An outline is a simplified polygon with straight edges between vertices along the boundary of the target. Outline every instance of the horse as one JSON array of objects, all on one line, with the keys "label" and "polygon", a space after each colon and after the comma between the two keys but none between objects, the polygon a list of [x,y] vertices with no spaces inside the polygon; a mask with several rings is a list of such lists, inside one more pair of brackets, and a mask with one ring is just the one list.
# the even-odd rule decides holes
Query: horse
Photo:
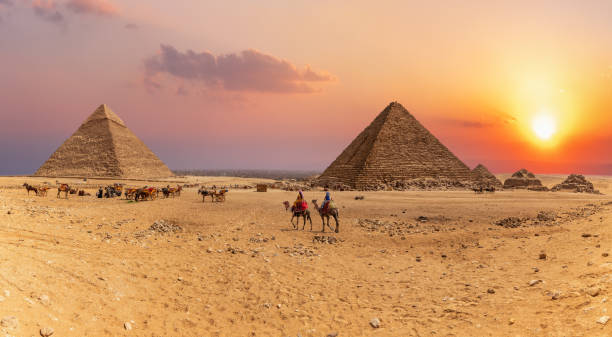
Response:
[{"label": "horse", "polygon": [[35,187],[28,184],[29,183],[24,183],[23,185],[26,189],[28,194],[28,196],[30,191],[34,191],[37,196],[38,194],[38,188]]}]

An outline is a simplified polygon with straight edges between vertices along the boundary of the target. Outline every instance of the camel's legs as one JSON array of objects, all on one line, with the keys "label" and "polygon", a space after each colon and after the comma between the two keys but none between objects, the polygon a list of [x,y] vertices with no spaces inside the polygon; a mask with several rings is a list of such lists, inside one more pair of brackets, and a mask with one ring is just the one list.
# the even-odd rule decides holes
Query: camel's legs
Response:
[{"label": "camel's legs", "polygon": [[334,217],[336,224],[335,233],[339,233],[339,227],[338,216],[336,215],[334,215]]}]

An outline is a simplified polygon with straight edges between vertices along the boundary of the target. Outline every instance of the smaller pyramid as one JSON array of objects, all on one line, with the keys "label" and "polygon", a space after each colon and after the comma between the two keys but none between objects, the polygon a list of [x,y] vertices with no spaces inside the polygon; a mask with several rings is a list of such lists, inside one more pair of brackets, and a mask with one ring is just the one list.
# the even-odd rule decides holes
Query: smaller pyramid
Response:
[{"label": "smaller pyramid", "polygon": [[570,174],[566,180],[561,183],[554,186],[551,190],[554,191],[566,191],[582,193],[587,193],[600,194],[599,190],[595,190],[594,185],[589,181],[582,175],[578,174]]},{"label": "smaller pyramid", "polygon": [[530,172],[523,168],[515,173],[509,178],[504,181],[503,188],[510,188],[531,189],[538,190],[543,188],[540,180],[536,178],[534,174]]},{"label": "smaller pyramid", "polygon": [[476,183],[486,186],[490,186],[498,188],[502,188],[503,186],[500,180],[494,175],[482,164],[478,164],[472,171]]},{"label": "smaller pyramid", "polygon": [[168,177],[173,175],[166,165],[136,136],[130,131],[122,120],[107,106],[107,105],[102,104],[87,118],[73,135],[64,142],[36,172],[36,176],[57,177],[79,177],[134,178],[139,179]]}]

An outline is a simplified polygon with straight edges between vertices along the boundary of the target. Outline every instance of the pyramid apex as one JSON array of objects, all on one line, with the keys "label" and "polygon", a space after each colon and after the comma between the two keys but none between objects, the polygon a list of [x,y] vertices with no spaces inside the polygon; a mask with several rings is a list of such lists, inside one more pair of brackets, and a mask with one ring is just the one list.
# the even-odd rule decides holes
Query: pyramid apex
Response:
[{"label": "pyramid apex", "polygon": [[118,115],[117,115],[111,110],[109,106],[105,104],[101,104],[89,117],[83,124],[96,120],[102,120],[106,119],[114,122],[122,126],[125,126],[125,124]]}]

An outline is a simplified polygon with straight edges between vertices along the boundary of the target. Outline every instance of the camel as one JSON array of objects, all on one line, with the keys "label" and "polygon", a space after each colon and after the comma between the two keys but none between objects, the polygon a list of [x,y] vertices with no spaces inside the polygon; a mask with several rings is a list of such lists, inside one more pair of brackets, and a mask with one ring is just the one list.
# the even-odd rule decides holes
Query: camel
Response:
[{"label": "camel", "polygon": [[[306,220],[310,220],[311,229],[310,229],[312,232],[312,221],[311,217],[310,212],[308,209],[302,210],[295,210],[292,206],[292,212],[291,225],[292,223],[294,229],[298,230],[299,228],[299,217],[303,217],[304,220],[302,230],[304,230],[306,224]],[[297,216],[297,220],[295,224],[293,223],[293,219]]]},{"label": "camel", "polygon": [[28,194],[28,196],[30,191],[34,191],[37,196],[38,194],[38,189],[36,187],[32,186],[27,183],[24,183],[23,185],[26,189]]},{"label": "camel", "polygon": [[70,188],[68,184],[60,184],[60,186],[58,188],[57,196],[55,197],[59,198],[61,193],[63,192],[65,194],[65,198],[68,199],[68,193],[70,192]]},{"label": "camel", "polygon": [[206,190],[202,188],[203,189],[198,190],[198,194],[201,194],[203,202],[205,202],[205,198],[208,196],[212,197],[211,198],[211,201],[214,202],[215,195],[215,191],[212,191]]},{"label": "camel", "polygon": [[[335,208],[328,208],[325,210],[318,206],[317,200],[315,199],[316,200],[312,200],[312,202],[315,208],[319,213],[321,217],[322,221],[322,232],[325,232],[325,218],[327,218],[327,226],[328,228],[336,233],[339,233],[339,223],[338,218],[339,214],[338,212],[338,208],[334,207]],[[330,224],[330,216],[334,218],[336,223],[335,230],[331,228]]]},{"label": "camel", "polygon": [[50,188],[51,187],[43,186],[38,188],[39,192],[39,195],[42,197],[46,197],[47,193],[47,192]]}]

